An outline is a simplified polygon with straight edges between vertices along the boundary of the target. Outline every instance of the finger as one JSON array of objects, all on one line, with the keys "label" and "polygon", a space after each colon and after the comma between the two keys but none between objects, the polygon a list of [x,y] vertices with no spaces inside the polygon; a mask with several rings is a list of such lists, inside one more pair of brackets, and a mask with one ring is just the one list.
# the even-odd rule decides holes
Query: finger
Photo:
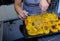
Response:
[{"label": "finger", "polygon": [[25,14],[23,12],[22,17],[23,19],[26,18]]},{"label": "finger", "polygon": [[40,2],[39,4],[40,10],[42,7],[41,3]]},{"label": "finger", "polygon": [[23,11],[20,15],[20,18],[24,19],[25,17],[26,19],[25,13]]},{"label": "finger", "polygon": [[24,20],[26,17],[25,12],[23,12],[22,15],[21,15]]},{"label": "finger", "polygon": [[43,13],[45,11],[43,6],[42,5],[41,12]]},{"label": "finger", "polygon": [[17,16],[21,19],[22,19],[26,18],[25,13],[23,11]]},{"label": "finger", "polygon": [[40,3],[39,5],[40,9],[42,6]]},{"label": "finger", "polygon": [[42,7],[42,11],[45,12],[46,11],[48,7],[47,6],[43,6],[45,7]]},{"label": "finger", "polygon": [[45,10],[47,10],[49,6],[48,3],[45,7]]},{"label": "finger", "polygon": [[45,11],[45,6],[42,5],[41,8],[42,11]]},{"label": "finger", "polygon": [[26,12],[25,15],[28,16],[28,12]]},{"label": "finger", "polygon": [[42,5],[40,4],[39,6],[42,11]]},{"label": "finger", "polygon": [[45,6],[44,11],[47,11],[48,7],[46,7]]},{"label": "finger", "polygon": [[27,15],[28,17],[28,12],[27,11],[23,11],[26,17]]},{"label": "finger", "polygon": [[17,16],[22,20],[26,19],[25,18],[19,15]]}]

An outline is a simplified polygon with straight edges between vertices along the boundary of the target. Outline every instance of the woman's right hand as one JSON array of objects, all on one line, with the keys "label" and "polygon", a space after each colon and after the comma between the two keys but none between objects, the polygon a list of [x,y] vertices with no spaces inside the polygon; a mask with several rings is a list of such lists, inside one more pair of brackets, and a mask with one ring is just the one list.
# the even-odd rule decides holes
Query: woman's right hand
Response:
[{"label": "woman's right hand", "polygon": [[25,10],[21,11],[18,15],[18,16],[20,19],[24,19],[27,18],[28,14],[29,13]]}]

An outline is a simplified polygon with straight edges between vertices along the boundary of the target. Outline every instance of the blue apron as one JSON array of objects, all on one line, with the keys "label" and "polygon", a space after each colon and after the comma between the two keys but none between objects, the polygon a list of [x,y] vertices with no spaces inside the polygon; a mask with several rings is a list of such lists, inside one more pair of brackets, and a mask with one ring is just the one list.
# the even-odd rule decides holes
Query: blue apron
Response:
[{"label": "blue apron", "polygon": [[[28,6],[26,4],[39,4],[40,0],[37,0],[37,1],[36,0],[25,0],[23,1],[23,10],[26,10],[27,12],[29,12],[29,15],[32,15],[32,14],[39,14],[40,13],[40,8],[39,5],[38,6]],[[25,3],[27,3],[25,4]]]},{"label": "blue apron", "polygon": [[58,11],[56,12],[60,13],[60,0],[59,0]]},{"label": "blue apron", "polygon": [[60,0],[59,1],[58,8],[57,12],[60,19]]}]

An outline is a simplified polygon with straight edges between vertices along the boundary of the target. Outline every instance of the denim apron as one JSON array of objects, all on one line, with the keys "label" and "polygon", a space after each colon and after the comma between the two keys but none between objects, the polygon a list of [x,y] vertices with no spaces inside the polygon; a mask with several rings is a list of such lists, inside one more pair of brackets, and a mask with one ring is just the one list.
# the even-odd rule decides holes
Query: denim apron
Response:
[{"label": "denim apron", "polygon": [[[26,4],[30,5],[29,4],[39,4],[40,0],[37,0],[37,1],[36,0],[23,0],[23,10],[26,10],[27,11],[29,15],[38,14],[40,13],[40,8],[39,5],[38,6],[28,6]],[[26,3],[26,4],[25,4]]]},{"label": "denim apron", "polygon": [[58,13],[60,13],[60,0],[59,0],[58,9]]},{"label": "denim apron", "polygon": [[[28,6],[24,3],[26,2],[28,4],[32,4],[30,3],[35,4],[37,4],[41,1],[39,0],[35,1],[37,0],[23,0],[23,10],[26,10],[27,11],[29,15],[38,14],[41,12],[40,9],[40,7],[38,6]],[[59,37],[60,39],[60,35],[54,35],[56,36],[51,36],[43,38],[36,39],[39,41],[60,41]]]},{"label": "denim apron", "polygon": [[60,19],[60,0],[59,1],[58,8],[57,12]]}]

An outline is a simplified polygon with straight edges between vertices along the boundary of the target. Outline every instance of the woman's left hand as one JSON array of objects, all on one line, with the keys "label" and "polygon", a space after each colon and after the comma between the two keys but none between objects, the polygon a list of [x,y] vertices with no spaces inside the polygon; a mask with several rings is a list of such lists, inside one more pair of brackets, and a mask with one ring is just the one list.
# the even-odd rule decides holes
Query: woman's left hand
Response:
[{"label": "woman's left hand", "polygon": [[44,12],[48,9],[49,5],[47,1],[45,0],[41,0],[39,6],[41,10],[41,12]]}]

